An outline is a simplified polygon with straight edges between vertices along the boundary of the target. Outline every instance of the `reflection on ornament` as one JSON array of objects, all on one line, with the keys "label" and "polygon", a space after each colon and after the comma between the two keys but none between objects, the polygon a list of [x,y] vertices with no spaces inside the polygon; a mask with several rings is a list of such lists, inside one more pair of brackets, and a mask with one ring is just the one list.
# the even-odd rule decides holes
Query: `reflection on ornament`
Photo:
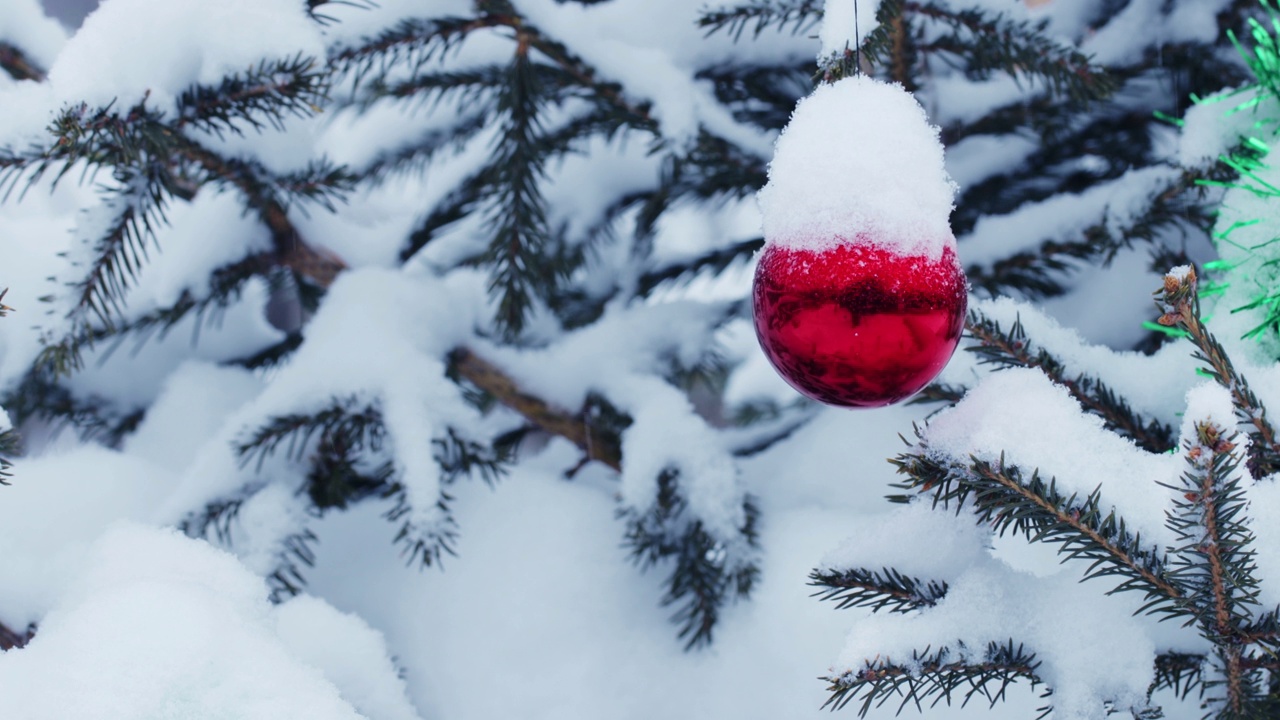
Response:
[{"label": "reflection on ornament", "polygon": [[841,239],[822,250],[800,249],[769,243],[760,256],[753,287],[754,322],[759,341],[769,360],[788,383],[806,396],[834,406],[876,408],[906,399],[926,386],[942,370],[958,345],[966,310],[968,287],[950,241],[938,259],[900,255],[862,237],[851,242]]}]

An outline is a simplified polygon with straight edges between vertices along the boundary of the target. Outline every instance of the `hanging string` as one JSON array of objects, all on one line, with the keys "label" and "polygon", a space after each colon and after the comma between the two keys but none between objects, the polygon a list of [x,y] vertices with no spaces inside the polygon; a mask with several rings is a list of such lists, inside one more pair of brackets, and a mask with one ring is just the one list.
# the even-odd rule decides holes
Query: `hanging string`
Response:
[{"label": "hanging string", "polygon": [[854,0],[854,15],[855,37],[855,51],[854,55],[855,59],[853,75],[860,74],[861,70],[860,65],[860,52],[861,40],[858,22],[859,18],[858,1]]}]

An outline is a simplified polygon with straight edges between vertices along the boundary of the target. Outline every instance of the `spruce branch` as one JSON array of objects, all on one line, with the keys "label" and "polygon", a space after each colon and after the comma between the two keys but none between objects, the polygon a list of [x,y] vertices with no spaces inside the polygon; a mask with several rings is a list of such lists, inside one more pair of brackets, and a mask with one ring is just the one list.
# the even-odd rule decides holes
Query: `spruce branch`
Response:
[{"label": "spruce branch", "polygon": [[9,458],[19,454],[21,447],[20,437],[14,429],[10,428],[0,431],[0,485],[10,485],[9,480],[12,476],[11,470],[12,466]]},{"label": "spruce branch", "polygon": [[956,385],[945,383],[932,383],[906,402],[910,405],[936,403],[943,403],[950,405],[955,403],[962,399],[968,388],[961,385]]},{"label": "spruce branch", "polygon": [[727,32],[737,41],[748,26],[752,26],[752,37],[757,37],[766,29],[776,26],[779,32],[785,32],[790,24],[792,34],[797,35],[814,27],[822,17],[822,0],[751,0],[746,4],[703,11],[698,21],[698,26],[704,29],[707,36],[720,32]]},{"label": "spruce branch", "polygon": [[480,111],[463,117],[449,129],[429,131],[414,141],[397,149],[379,154],[357,175],[359,181],[376,185],[392,177],[411,174],[424,175],[430,162],[446,150],[459,150],[491,125],[491,119],[486,111]]},{"label": "spruce branch", "polygon": [[546,204],[540,188],[547,156],[541,141],[544,131],[538,114],[545,99],[528,53],[529,39],[522,35],[504,85],[497,98],[497,113],[503,118],[501,134],[490,162],[494,175],[488,191],[490,206],[486,219],[493,236],[481,260],[490,270],[489,291],[497,302],[496,329],[508,339],[518,336],[533,309],[534,298],[545,299],[549,288],[559,284],[564,272],[548,261],[553,240],[546,219]]},{"label": "spruce branch", "polygon": [[237,189],[270,232],[278,261],[321,287],[328,287],[345,266],[342,260],[331,253],[306,243],[288,216],[289,202],[301,200],[313,201],[329,207],[353,187],[355,177],[343,169],[322,160],[297,173],[276,177],[258,163],[240,159],[225,158],[192,140],[183,139],[174,150],[177,155],[197,166],[205,175],[205,181]]},{"label": "spruce branch", "polygon": [[1166,521],[1182,545],[1173,548],[1170,576],[1189,591],[1182,603],[1193,612],[1204,636],[1214,644],[1223,677],[1204,680],[1206,691],[1221,685],[1226,693],[1221,703],[1230,716],[1240,717],[1257,699],[1245,665],[1248,643],[1241,631],[1251,618],[1251,607],[1258,605],[1258,585],[1252,547],[1254,537],[1245,522],[1246,501],[1240,479],[1234,441],[1221,427],[1210,421],[1195,422],[1195,437],[1184,442],[1188,467],[1180,486],[1169,486],[1180,493]]},{"label": "spruce branch", "polygon": [[607,432],[592,420],[595,415],[585,410],[575,414],[553,406],[544,400],[526,392],[505,371],[466,348],[457,348],[450,355],[450,371],[522,416],[531,424],[544,432],[564,438],[579,448],[587,459],[600,462],[615,471],[621,471],[620,439],[616,434]]},{"label": "spruce branch", "polygon": [[946,647],[913,651],[910,659],[904,663],[880,657],[865,661],[862,667],[824,678],[829,684],[830,696],[823,706],[837,711],[857,699],[859,717],[864,717],[873,709],[881,707],[892,700],[898,700],[898,712],[910,705],[923,712],[924,706],[935,707],[940,701],[950,705],[957,696],[962,707],[975,697],[982,697],[993,707],[1004,698],[1010,686],[1020,680],[1029,681],[1033,688],[1042,683],[1037,673],[1040,664],[1035,655],[1011,639],[1003,643],[990,642],[979,657],[961,642],[956,643],[957,649]]},{"label": "spruce branch", "polygon": [[[627,123],[657,131],[646,106],[633,104],[624,97],[618,84],[599,80],[597,71],[563,44],[529,23],[506,1],[487,0],[477,3],[478,16],[471,18],[454,17],[406,20],[357,47],[340,50],[331,56],[331,61],[340,71],[353,73],[357,87],[369,80],[377,87],[391,87],[385,77],[392,67],[408,67],[415,78],[428,62],[444,56],[474,32],[481,29],[504,28],[512,32],[517,42],[517,56],[527,55],[529,49],[537,50],[587,92],[587,99],[607,105]],[[432,82],[414,79],[408,82]]]},{"label": "spruce branch", "polygon": [[393,500],[393,506],[383,514],[384,519],[393,523],[400,523],[400,527],[392,542],[401,548],[401,554],[407,566],[442,567],[445,556],[458,557],[455,548],[459,533],[451,511],[452,495],[442,490],[435,504],[441,518],[432,528],[420,528],[410,519],[414,510],[404,489],[398,485],[393,487],[388,496]]},{"label": "spruce branch", "polygon": [[[156,230],[166,222],[164,211],[171,198],[190,199],[204,183],[222,184],[237,188],[271,231],[280,261],[291,263],[300,274],[320,277],[326,286],[343,263],[302,243],[287,216],[287,203],[303,199],[329,207],[351,186],[348,173],[322,161],[296,173],[276,177],[252,161],[223,158],[180,132],[181,119],[174,122],[147,108],[145,99],[125,113],[118,113],[109,106],[90,111],[84,104],[63,110],[51,127],[58,141],[50,148],[33,156],[15,172],[27,174],[29,184],[51,172],[55,183],[79,162],[110,170],[115,184],[105,188],[104,213],[110,216],[92,247],[92,257],[81,280],[73,285],[72,331],[60,341],[47,345],[37,362],[61,375],[80,368],[82,349],[97,337],[114,334],[123,314],[124,295],[145,263],[149,247],[157,247]],[[254,102],[241,98],[218,111],[248,118]],[[167,319],[175,323],[178,316],[198,303],[190,299]],[[188,119],[210,116],[188,115]]]},{"label": "spruce branch", "polygon": [[19,48],[9,43],[0,42],[0,67],[15,80],[30,80],[38,82],[43,82],[46,76],[45,71],[41,68]]},{"label": "spruce branch", "polygon": [[823,600],[837,601],[837,609],[856,607],[870,607],[874,613],[887,608],[890,612],[903,613],[933,606],[946,595],[948,587],[945,582],[920,580],[886,567],[879,571],[859,568],[843,570],[812,571],[809,577],[809,585],[824,588],[812,594]]},{"label": "spruce branch", "polygon": [[1098,226],[1084,230],[1085,240],[1045,240],[1032,250],[1025,250],[992,262],[989,267],[974,264],[965,269],[971,285],[993,297],[1011,291],[1018,291],[1032,298],[1045,298],[1059,296],[1068,290],[1061,277],[1079,268],[1081,262],[1091,260],[1110,251],[1106,246],[1109,236],[1095,232]]},{"label": "spruce branch", "polygon": [[402,262],[410,259],[435,238],[438,231],[471,215],[482,203],[484,190],[490,182],[491,169],[486,166],[466,177],[451,191],[423,218],[409,235],[399,256]]},{"label": "spruce branch", "polygon": [[303,568],[314,567],[316,556],[314,546],[320,540],[309,527],[287,534],[279,543],[279,547],[276,553],[276,566],[266,578],[270,593],[268,598],[274,603],[280,603],[305,591],[306,581]]},{"label": "spruce branch", "polygon": [[338,49],[329,56],[330,65],[339,73],[351,73],[357,86],[373,72],[375,79],[380,79],[394,68],[406,67],[415,73],[432,60],[446,55],[464,41],[471,33],[482,29],[511,25],[513,19],[507,15],[486,14],[473,18],[454,17],[424,18],[408,18],[374,36],[365,39],[360,45]]},{"label": "spruce branch", "polygon": [[[628,522],[623,544],[629,551],[634,562],[643,569],[649,569],[668,559],[674,560],[661,605],[677,607],[671,619],[680,627],[678,637],[685,640],[685,651],[709,645],[722,607],[731,600],[748,596],[759,578],[759,568],[755,562],[731,552],[723,539],[716,538],[705,529],[701,520],[687,516],[688,502],[679,489],[679,471],[667,468],[657,478],[658,492],[654,505],[643,510],[633,508],[619,511]],[[753,499],[747,496],[743,505],[745,521],[739,532],[749,548],[756,547],[758,510]]]},{"label": "spruce branch", "polygon": [[[287,533],[275,542],[274,566],[266,576],[270,602],[280,603],[301,593],[306,587],[305,568],[314,567],[316,555],[313,547],[319,538],[305,526]],[[230,548],[236,541],[235,529],[240,519],[240,514],[247,502],[265,486],[253,484],[241,488],[232,495],[209,502],[201,510],[190,513],[178,523],[178,528],[189,537],[204,539]]]},{"label": "spruce branch", "polygon": [[[877,26],[867,32],[861,42],[860,55],[873,64],[888,64],[888,75],[911,91],[914,87],[921,54],[935,55],[981,79],[997,71],[1040,80],[1051,95],[1063,95],[1073,102],[1081,103],[1104,98],[1117,90],[1117,83],[1102,66],[1093,64],[1088,57],[1074,48],[1055,41],[1044,34],[1045,22],[1013,21],[1001,14],[974,9],[956,10],[937,2],[914,2],[910,0],[882,0],[876,12]],[[915,24],[927,21],[937,28],[924,42],[917,43]],[[826,63],[830,80],[844,75],[840,58],[834,58]]]},{"label": "spruce branch", "polygon": [[[446,555],[456,555],[457,526],[451,514],[452,495],[442,488],[435,502],[440,519],[430,527],[420,527],[414,520],[415,511],[406,488],[398,481],[392,460],[382,458],[387,433],[379,406],[352,398],[335,398],[328,407],[315,413],[278,415],[237,443],[235,450],[243,467],[255,459],[259,472],[266,458],[282,450],[293,462],[307,461],[310,467],[306,489],[318,511],[354,503],[376,494],[392,502],[383,518],[400,525],[394,540],[409,563],[437,567]],[[511,447],[498,442],[489,447],[468,439],[449,427],[443,436],[427,439],[434,447],[433,457],[440,467],[442,485],[447,487],[463,476],[477,474],[490,486],[504,474],[511,457]],[[286,590],[301,573],[285,572],[278,580]]]},{"label": "spruce branch", "polygon": [[234,524],[244,501],[260,488],[259,486],[244,487],[235,495],[207,503],[201,510],[189,513],[176,525],[182,532],[191,537],[216,540],[220,545],[229,546],[233,541]]},{"label": "spruce branch", "polygon": [[[996,174],[965,189],[951,223],[957,237],[970,233],[983,216],[1009,214],[1031,202],[1043,201],[1067,193],[1077,193],[1117,179],[1134,168],[1151,167],[1152,133],[1159,123],[1147,112],[1108,105],[1082,118],[1042,99],[998,108],[979,120],[952,126],[942,132],[948,147],[964,138],[982,134],[1014,134],[1039,137],[1040,145],[1010,172]],[[1157,191],[1150,219],[1135,225],[1133,231],[1117,235],[1141,233],[1137,238],[1149,243],[1159,238],[1157,231],[1174,223],[1203,228],[1211,223],[1204,184],[1215,184],[1227,176],[1221,168],[1184,170],[1181,175]],[[1080,161],[1082,152],[1099,161],[1085,168]]]},{"label": "spruce branch", "polygon": [[1188,266],[1181,271],[1173,271],[1166,275],[1163,287],[1154,294],[1158,297],[1157,305],[1162,313],[1158,321],[1163,326],[1176,327],[1187,333],[1187,337],[1197,348],[1195,358],[1207,364],[1205,371],[1220,385],[1230,392],[1237,419],[1244,425],[1251,427],[1248,467],[1255,478],[1262,478],[1280,470],[1280,446],[1275,429],[1267,417],[1266,409],[1250,388],[1246,379],[1235,368],[1223,347],[1203,323],[1200,316],[1196,272]]},{"label": "spruce branch", "polygon": [[13,388],[3,396],[3,405],[17,427],[33,419],[46,423],[52,432],[57,433],[68,427],[74,429],[81,440],[98,442],[110,447],[118,447],[126,435],[135,430],[145,415],[144,408],[119,408],[97,397],[81,398],[56,381],[57,377],[52,368],[32,365]]},{"label": "spruce branch", "polygon": [[446,100],[453,99],[457,113],[465,113],[489,99],[500,90],[506,79],[506,74],[501,66],[491,65],[466,70],[425,73],[392,82],[377,80],[366,81],[360,88],[361,92],[358,98],[359,106],[364,110],[383,99],[402,100],[412,100],[418,104],[437,108]]},{"label": "spruce branch", "polygon": [[159,189],[161,183],[154,177],[135,177],[123,174],[118,179],[125,188],[107,203],[114,216],[102,237],[97,240],[93,249],[93,258],[83,278],[73,286],[75,291],[74,302],[76,308],[85,308],[93,312],[101,323],[110,326],[113,317],[122,314],[121,298],[126,288],[136,277],[146,259],[148,246],[156,247],[155,231],[164,221],[166,197]]},{"label": "spruce branch", "polygon": [[641,296],[647,296],[660,286],[670,282],[690,279],[704,272],[720,273],[736,262],[748,260],[763,244],[763,238],[753,238],[747,240],[739,241],[725,247],[709,251],[691,259],[673,263],[641,275],[637,283],[636,293]]},{"label": "spruce branch", "polygon": [[[12,467],[8,457],[15,455],[20,451],[20,440],[15,430],[10,427],[0,431],[0,485],[7,485],[9,476],[11,478],[10,468]],[[0,318],[6,317],[9,312],[13,311],[13,308],[4,304],[3,300],[9,288],[0,289]],[[3,636],[3,625],[0,623],[0,637]]]},{"label": "spruce branch", "polygon": [[1204,655],[1178,652],[1166,652],[1158,655],[1155,660],[1155,677],[1148,691],[1148,697],[1160,690],[1170,690],[1181,699],[1185,699],[1193,692],[1199,690],[1199,695],[1203,698],[1204,688],[1204,672],[1207,659]]},{"label": "spruce branch", "polygon": [[1011,531],[1025,536],[1030,541],[1057,545],[1062,562],[1079,559],[1089,562],[1082,578],[1115,577],[1122,580],[1110,593],[1132,590],[1142,591],[1146,602],[1141,611],[1175,616],[1188,614],[1181,602],[1185,595],[1169,575],[1165,557],[1157,548],[1144,544],[1140,535],[1131,532],[1116,511],[1103,509],[1100,487],[1082,498],[1076,492],[1066,496],[1058,490],[1056,480],[1045,481],[1036,469],[1028,479],[1019,467],[1005,463],[1003,456],[995,464],[973,457],[966,463],[938,458],[925,449],[900,455],[891,462],[909,478],[895,487],[932,494],[934,504],[962,506],[970,501],[980,522],[988,523],[998,535]]},{"label": "spruce branch", "polygon": [[[1117,89],[1117,84],[1104,67],[1092,63],[1088,56],[1051,38],[1043,32],[1048,22],[1012,21],[1000,13],[991,14],[977,9],[955,10],[934,2],[908,2],[902,3],[903,10],[934,21],[946,29],[918,48],[919,52],[941,52],[964,64],[967,72],[981,78],[999,70],[1042,80],[1053,95],[1063,95],[1075,102],[1097,100],[1110,95]],[[863,50],[875,58],[875,44],[869,36]],[[897,19],[890,10],[886,15]]]},{"label": "spruce branch", "polygon": [[[734,598],[747,596],[753,587],[760,571],[755,562],[730,552],[724,541],[709,534],[699,519],[689,517],[686,500],[679,488],[679,473],[669,469],[658,477],[659,493],[652,507],[621,511],[628,523],[624,543],[637,564],[646,570],[668,560],[674,560],[662,604],[678,608],[672,618],[680,627],[679,635],[690,649],[709,644],[722,606]],[[584,453],[584,461],[596,460],[616,471],[621,471],[620,432],[631,422],[598,397],[593,399],[581,413],[571,414],[525,392],[504,370],[463,347],[450,354],[450,371],[520,415],[533,427],[571,441]],[[755,548],[758,511],[752,498],[746,497],[743,502],[745,524],[739,531],[747,548]]]},{"label": "spruce branch", "polygon": [[129,339],[139,347],[153,337],[163,338],[178,324],[192,316],[195,320],[192,331],[193,343],[197,342],[202,328],[219,323],[225,312],[240,300],[247,285],[254,278],[264,278],[271,289],[280,289],[292,278],[275,265],[271,253],[254,255],[214,270],[210,274],[208,295],[200,297],[185,289],[174,304],[125,320],[114,320],[111,325],[84,326],[77,332],[64,337],[58,346],[70,349],[98,346],[101,342],[112,341],[99,358],[105,360]]},{"label": "spruce branch", "polygon": [[1145,418],[1131,408],[1125,400],[1099,379],[1081,373],[1070,377],[1064,364],[1045,349],[1037,346],[1029,340],[1019,316],[1007,331],[979,310],[971,310],[966,320],[966,333],[978,343],[967,349],[980,357],[979,363],[993,365],[999,368],[1022,367],[1039,369],[1054,382],[1066,388],[1086,411],[1102,418],[1106,427],[1133,440],[1141,447],[1152,453],[1163,453],[1175,445],[1173,428],[1155,419]]},{"label": "spruce branch", "polygon": [[769,130],[781,130],[787,123],[798,101],[812,90],[812,62],[807,60],[781,65],[739,61],[714,65],[700,70],[696,75],[697,79],[711,82],[717,100],[732,111],[734,119],[742,123]]},{"label": "spruce branch", "polygon": [[288,59],[265,60],[249,70],[225,76],[217,85],[193,85],[180,94],[176,101],[178,118],[174,126],[179,129],[189,127],[223,137],[225,133],[243,135],[245,125],[257,132],[270,128],[281,130],[289,117],[305,118],[315,114],[320,103],[326,99],[328,87],[328,72],[314,59],[300,54]]},{"label": "spruce branch", "polygon": [[123,295],[136,278],[147,256],[148,246],[157,247],[155,231],[164,221],[164,211],[167,200],[162,181],[155,174],[150,177],[134,177],[131,168],[123,167],[114,173],[121,187],[109,190],[110,195],[103,207],[110,216],[102,235],[93,241],[92,256],[81,278],[72,284],[72,306],[67,315],[71,322],[71,332],[59,341],[45,344],[34,365],[57,376],[70,374],[82,368],[84,348],[95,335],[91,328],[94,320],[109,330],[114,328],[116,319],[123,315]]},{"label": "spruce branch", "polygon": [[1101,262],[1105,267],[1122,251],[1140,241],[1155,246],[1163,233],[1174,228],[1203,226],[1206,221],[1206,211],[1201,201],[1191,196],[1203,175],[1198,171],[1188,169],[1156,190],[1141,211],[1119,222],[1106,216],[1080,230],[1078,236],[1064,239],[1046,239],[1033,249],[1021,251],[993,262],[987,266],[974,264],[965,268],[971,284],[993,296],[1015,290],[1027,296],[1038,298],[1058,296],[1067,290],[1062,277],[1087,262]]},{"label": "spruce branch", "polygon": [[282,450],[288,458],[296,462],[301,461],[314,450],[313,437],[323,441],[340,438],[342,446],[378,452],[384,446],[386,433],[380,412],[375,405],[367,403],[362,404],[355,396],[335,400],[322,410],[312,413],[294,413],[276,416],[236,443],[234,449],[242,468],[256,460],[256,470],[260,471],[266,459]]},{"label": "spruce branch", "polygon": [[517,32],[518,42],[527,42],[529,47],[538,51],[555,65],[584,92],[587,99],[617,116],[619,123],[648,131],[656,136],[658,132],[657,122],[651,115],[648,103],[635,103],[625,96],[619,83],[599,79],[599,71],[569,49],[566,45],[544,33],[536,27],[520,19],[511,25]]}]

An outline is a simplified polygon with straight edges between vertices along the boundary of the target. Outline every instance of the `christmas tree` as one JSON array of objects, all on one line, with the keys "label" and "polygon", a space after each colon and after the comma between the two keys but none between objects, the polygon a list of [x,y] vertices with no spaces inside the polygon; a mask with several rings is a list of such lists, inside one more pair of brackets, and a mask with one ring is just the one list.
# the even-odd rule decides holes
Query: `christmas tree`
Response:
[{"label": "christmas tree", "polygon": [[[1275,97],[1268,6],[1251,2],[761,1],[700,7],[682,0],[356,2],[107,0],[69,37],[30,0],[0,12],[0,174],[7,285],[26,319],[0,330],[0,400],[23,438],[7,533],[41,549],[0,572],[0,617],[23,649],[0,657],[32,674],[105,644],[127,665],[139,643],[110,643],[110,633],[176,640],[157,669],[197,642],[166,615],[180,597],[203,622],[237,628],[211,675],[247,694],[271,686],[302,716],[490,715],[541,701],[500,665],[540,664],[550,686],[591,686],[559,714],[605,715],[633,678],[674,678],[669,698],[628,698],[628,713],[684,715],[720,674],[760,678],[760,691],[715,706],[726,715],[816,711],[831,637],[849,622],[805,598],[804,572],[838,536],[858,532],[809,578],[840,606],[899,611],[862,617],[829,676],[828,703],[871,710],[1006,696],[1059,717],[1173,713],[1184,705],[1228,717],[1268,712],[1276,603],[1267,594],[1266,478],[1280,459],[1267,415],[1276,326],[1268,247],[1267,170]],[[801,100],[855,76],[899,84],[936,126],[958,194],[948,224],[971,291],[962,351],[913,406],[853,415],[801,399],[773,375],[753,336],[750,273],[764,239],[755,195],[769,181],[776,140]],[[108,692],[137,717],[178,697],[221,708],[195,672],[123,692],[89,684],[49,706],[0,668],[33,717],[62,715]],[[945,406],[895,460],[904,509],[884,509],[886,439]],[[876,189],[879,177],[813,177],[799,199]],[[870,142],[829,116],[810,139],[858,156]],[[257,676],[236,663],[255,646],[269,648],[282,670]],[[1155,636],[1138,610],[1185,622],[1185,636]],[[780,642],[762,630],[800,618],[808,640]],[[73,532],[44,532],[18,520],[58,513]],[[1015,536],[1058,545],[1070,563],[1022,549]],[[153,610],[153,623],[118,612],[117,596]],[[118,519],[178,528],[193,541],[147,527],[106,528]],[[111,618],[106,634],[74,632],[98,614]],[[301,669],[310,666],[333,684],[316,692]],[[1224,390],[1195,389],[1197,366]],[[1155,316],[1146,296],[1164,282]],[[1079,325],[1093,346],[1057,324]],[[1133,641],[1108,657],[1107,641]]]}]

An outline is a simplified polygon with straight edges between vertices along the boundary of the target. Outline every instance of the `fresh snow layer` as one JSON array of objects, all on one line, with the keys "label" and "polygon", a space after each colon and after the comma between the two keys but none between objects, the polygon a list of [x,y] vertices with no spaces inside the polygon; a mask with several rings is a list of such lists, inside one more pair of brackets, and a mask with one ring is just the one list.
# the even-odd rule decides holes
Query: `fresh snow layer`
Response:
[{"label": "fresh snow layer", "polygon": [[1188,108],[1184,116],[1179,138],[1178,157],[1180,164],[1190,167],[1199,167],[1215,162],[1228,153],[1244,138],[1251,136],[1266,136],[1274,129],[1278,103],[1268,95],[1257,91],[1225,90],[1202,99]]},{"label": "fresh snow layer", "polygon": [[[104,106],[117,99],[122,107],[130,107],[148,93],[151,107],[169,111],[176,96],[193,83],[217,84],[228,74],[242,72],[266,59],[283,59],[299,55],[323,58],[324,46],[319,27],[306,13],[305,3],[295,0],[105,0],[87,19],[50,68],[49,79],[60,102],[86,102],[92,106]],[[108,58],[110,73],[102,72]]]},{"label": "fresh snow layer", "polygon": [[921,106],[900,85],[883,83],[862,75],[821,86],[800,102],[778,140],[767,183],[758,195],[766,241],[796,249],[820,250],[840,242],[873,242],[901,254],[939,258],[945,248],[955,246],[949,223],[956,187],[947,174],[938,129],[930,124]]},{"label": "fresh snow layer", "polygon": [[406,688],[389,659],[383,638],[358,619],[342,614],[317,599],[298,599],[277,608],[268,603],[265,583],[226,553],[174,532],[123,524],[110,530],[89,550],[84,569],[75,576],[26,648],[0,654],[0,691],[6,699],[6,718],[17,720],[56,718],[119,720],[218,718],[252,720],[287,718],[350,720],[365,717],[411,720],[419,717],[406,698]]},{"label": "fresh snow layer", "polygon": [[989,375],[953,407],[939,413],[929,425],[924,440],[931,451],[965,464],[973,457],[993,463],[1001,461],[1019,467],[1026,478],[1036,469],[1044,479],[1054,478],[1061,492],[1083,498],[1099,487],[1103,508],[1114,507],[1126,520],[1126,525],[1148,545],[1170,546],[1176,539],[1164,522],[1170,492],[1159,484],[1178,476],[1178,456],[1144,452],[1131,441],[1105,428],[1100,417],[1086,414],[1064,387],[1054,384],[1039,369],[1012,368]]},{"label": "fresh snow layer", "polygon": [[1098,184],[1080,193],[1062,193],[1038,202],[1026,202],[1013,212],[1002,215],[986,215],[980,218],[969,235],[962,238],[966,263],[992,263],[1018,252],[1032,250],[1045,241],[1075,240],[1089,227],[1100,224],[1115,237],[1126,237],[1152,198],[1177,180],[1182,172],[1176,167],[1154,166],[1129,171],[1114,180]]},{"label": "fresh snow layer", "polygon": [[15,46],[40,66],[46,68],[52,63],[56,55],[66,41],[66,32],[56,20],[46,15],[39,0],[4,0],[0,5],[0,42]]}]

